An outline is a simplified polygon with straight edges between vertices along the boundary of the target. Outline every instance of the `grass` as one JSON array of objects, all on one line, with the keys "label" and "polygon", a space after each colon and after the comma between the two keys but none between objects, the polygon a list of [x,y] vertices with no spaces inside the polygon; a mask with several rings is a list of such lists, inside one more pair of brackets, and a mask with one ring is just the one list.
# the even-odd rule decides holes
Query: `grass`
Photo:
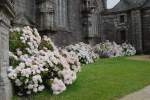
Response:
[{"label": "grass", "polygon": [[[82,70],[83,71],[78,74],[78,78],[74,84],[68,87],[68,89],[63,93],[57,96],[54,96],[50,95],[49,91],[46,91],[46,90],[43,92],[26,98],[25,100],[117,100],[117,99],[130,93],[138,90],[148,85],[150,85],[150,62],[148,61],[139,61],[131,60],[124,58],[114,58],[112,59],[99,59],[96,63],[83,66]],[[15,96],[14,98],[13,96],[13,100],[21,100],[24,98],[20,98]]]}]

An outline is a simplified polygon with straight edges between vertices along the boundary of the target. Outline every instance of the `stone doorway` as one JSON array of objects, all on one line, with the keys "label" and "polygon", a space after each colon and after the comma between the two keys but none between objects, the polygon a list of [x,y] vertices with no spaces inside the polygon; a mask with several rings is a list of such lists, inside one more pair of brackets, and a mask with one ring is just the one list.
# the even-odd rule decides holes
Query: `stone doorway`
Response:
[{"label": "stone doorway", "polygon": [[126,37],[126,30],[122,29],[124,30],[119,30],[116,35],[116,39],[117,41],[116,42],[120,44],[126,42],[127,38]]}]

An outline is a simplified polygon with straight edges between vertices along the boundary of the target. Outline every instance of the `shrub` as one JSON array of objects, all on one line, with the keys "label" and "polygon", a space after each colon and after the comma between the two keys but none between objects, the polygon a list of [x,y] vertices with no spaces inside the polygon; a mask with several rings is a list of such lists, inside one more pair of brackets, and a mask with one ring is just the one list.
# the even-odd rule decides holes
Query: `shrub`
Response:
[{"label": "shrub", "polygon": [[10,60],[10,66],[8,70],[8,76],[11,80],[15,88],[15,90],[18,94],[19,95],[25,95],[33,93],[35,93],[43,91],[46,86],[50,87],[53,92],[53,94],[58,94],[62,92],[66,89],[66,86],[72,84],[76,79],[76,75],[80,70],[80,63],[78,59],[75,54],[71,54],[71,53],[64,50],[58,50],[55,46],[51,40],[51,39],[46,36],[41,37],[38,32],[37,29],[33,29],[29,27],[24,27],[22,28],[17,28],[11,29],[10,37],[9,42],[10,40],[10,54],[9,52]]},{"label": "shrub", "polygon": [[123,55],[126,56],[132,56],[136,54],[136,49],[130,44],[124,43],[121,45],[123,50]]},{"label": "shrub", "polygon": [[94,62],[97,57],[98,59],[98,55],[95,53],[94,52],[91,46],[82,42],[79,43],[74,45],[70,45],[66,47],[66,50],[69,52],[73,52],[78,56],[80,63],[85,64],[93,63]]},{"label": "shrub", "polygon": [[112,57],[127,56],[135,55],[136,53],[136,51],[134,47],[130,44],[124,43],[121,45],[118,44],[114,42],[106,41],[107,42],[103,42],[101,43],[96,45],[94,49],[96,53],[98,53],[100,57],[108,58]]}]

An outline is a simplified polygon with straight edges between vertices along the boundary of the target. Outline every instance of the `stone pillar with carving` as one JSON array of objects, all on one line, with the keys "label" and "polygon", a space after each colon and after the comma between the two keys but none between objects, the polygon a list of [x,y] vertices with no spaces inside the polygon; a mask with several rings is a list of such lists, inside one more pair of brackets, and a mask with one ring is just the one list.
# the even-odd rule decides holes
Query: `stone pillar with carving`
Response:
[{"label": "stone pillar with carving", "polygon": [[7,76],[7,69],[9,66],[9,54],[8,56],[9,48],[9,35],[10,21],[13,17],[14,18],[13,4],[12,0],[0,0],[0,100],[10,100],[12,95],[11,85],[9,80]]},{"label": "stone pillar with carving", "polygon": [[[84,19],[88,19],[84,21],[83,24],[83,25],[87,25],[82,27],[86,27],[87,31],[86,29],[84,33],[86,32],[86,36],[87,38],[85,39],[89,39],[86,41],[89,42],[91,44],[95,44],[100,37],[99,36],[99,28],[98,30],[99,26],[99,17],[100,17],[99,15],[102,3],[101,5],[101,2],[98,0],[83,0],[82,14],[83,18]],[[85,22],[86,21],[88,22]]]},{"label": "stone pillar with carving", "polygon": [[38,26],[40,31],[53,31],[54,29],[54,24],[55,26],[54,19],[54,1],[52,0],[38,0],[37,3],[37,13],[38,11],[37,17],[37,21],[39,26]]},{"label": "stone pillar with carving", "polygon": [[55,0],[55,11],[56,9],[55,16],[55,20],[56,26],[58,30],[60,29],[67,30],[68,28],[68,0]]},{"label": "stone pillar with carving", "polygon": [[99,23],[98,27],[99,29],[99,33],[100,41],[105,41],[105,37],[104,28],[104,22],[103,24],[104,20],[102,16],[102,12],[106,10],[107,6],[107,0],[99,0]]}]

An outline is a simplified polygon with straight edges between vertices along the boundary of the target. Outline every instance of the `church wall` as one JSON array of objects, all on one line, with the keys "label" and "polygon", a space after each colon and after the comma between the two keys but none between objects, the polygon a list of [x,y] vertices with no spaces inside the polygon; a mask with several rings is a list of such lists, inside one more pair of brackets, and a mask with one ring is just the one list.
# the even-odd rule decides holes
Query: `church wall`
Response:
[{"label": "church wall", "polygon": [[81,5],[81,0],[68,0],[68,21],[69,31],[73,32],[75,37],[74,39],[77,41],[81,41],[83,35],[82,31],[83,33],[82,26],[82,21],[81,17],[82,19],[81,12],[81,7],[82,3]]},{"label": "church wall", "polygon": [[[101,28],[102,26],[101,31],[102,31],[100,37],[101,35],[101,38],[103,41],[106,40],[114,41],[118,43],[126,42],[133,43],[132,39],[133,40],[132,28],[131,17],[131,16],[130,12],[124,12],[120,13],[116,13],[107,15],[102,15],[102,21]],[[122,19],[124,20],[122,23],[120,18],[121,16],[125,17]],[[123,35],[122,32],[123,31],[125,32],[123,37],[122,34]],[[123,38],[125,39],[123,41],[122,37]]]},{"label": "church wall", "polygon": [[102,25],[101,23],[102,27],[102,31],[101,35],[102,41],[108,40],[113,41],[117,39],[115,39],[116,29],[115,22],[116,16],[114,15],[102,15]]},{"label": "church wall", "polygon": [[89,19],[90,23],[88,36],[89,40],[88,40],[91,45],[94,45],[100,42],[100,33],[99,28],[100,28],[99,24],[100,22],[100,18],[99,13],[95,12],[97,13],[93,13],[90,17]]},{"label": "church wall", "polygon": [[55,23],[54,18],[54,14],[57,13],[53,10],[56,9],[54,7],[54,3],[56,3],[52,1],[54,0],[37,0],[36,3],[36,27],[37,27],[39,31],[47,31],[54,30]]},{"label": "church wall", "polygon": [[55,28],[56,28],[55,32],[51,32],[45,33],[45,34],[49,35],[57,46],[64,46],[66,45],[78,43],[78,42],[83,41],[82,27],[81,10],[81,0],[56,0],[55,3],[56,3],[55,8],[57,8],[53,10],[55,10],[55,16],[54,14],[55,22]]},{"label": "church wall", "polygon": [[68,26],[68,15],[67,17],[68,13],[68,0],[55,0],[54,2],[55,6],[54,11],[55,9],[55,23],[58,30],[61,29],[67,30]]},{"label": "church wall", "polygon": [[[123,12],[117,13],[111,13],[106,15],[102,15],[102,36],[103,40],[107,40],[114,41],[118,43],[124,43],[122,42],[132,43],[130,44],[134,45],[138,52],[142,52],[143,48],[142,47],[142,26],[141,11],[139,10],[132,10],[130,11]],[[149,44],[150,43],[146,43],[145,45]],[[144,26],[146,28],[148,27],[146,24],[146,27]]]},{"label": "church wall", "polygon": [[134,47],[135,47],[138,52],[142,52],[143,48],[142,47],[142,22],[141,15],[142,15],[140,10],[136,9],[138,10],[132,10],[131,13],[131,20],[132,24],[131,22],[132,30],[132,31],[133,39],[132,37]]},{"label": "church wall", "polygon": [[150,10],[143,10],[142,13],[142,22],[143,36],[143,48],[145,52],[146,52],[150,51]]},{"label": "church wall", "polygon": [[7,70],[9,66],[9,54],[8,56],[9,52],[9,28],[11,27],[10,25],[10,21],[14,16],[13,6],[12,6],[11,2],[6,2],[5,0],[1,0],[2,4],[0,6],[1,10],[0,8],[0,100],[10,100],[12,95],[12,90],[10,81],[7,76]]},{"label": "church wall", "polygon": [[[16,15],[15,18],[16,16],[16,20],[19,20],[17,19],[23,16],[26,16],[24,17],[28,18],[28,20],[32,21],[30,22],[35,22],[35,11],[36,9],[35,4],[35,0],[15,0],[14,3],[14,7]],[[18,23],[18,24],[22,24],[20,23],[22,22]]]}]

